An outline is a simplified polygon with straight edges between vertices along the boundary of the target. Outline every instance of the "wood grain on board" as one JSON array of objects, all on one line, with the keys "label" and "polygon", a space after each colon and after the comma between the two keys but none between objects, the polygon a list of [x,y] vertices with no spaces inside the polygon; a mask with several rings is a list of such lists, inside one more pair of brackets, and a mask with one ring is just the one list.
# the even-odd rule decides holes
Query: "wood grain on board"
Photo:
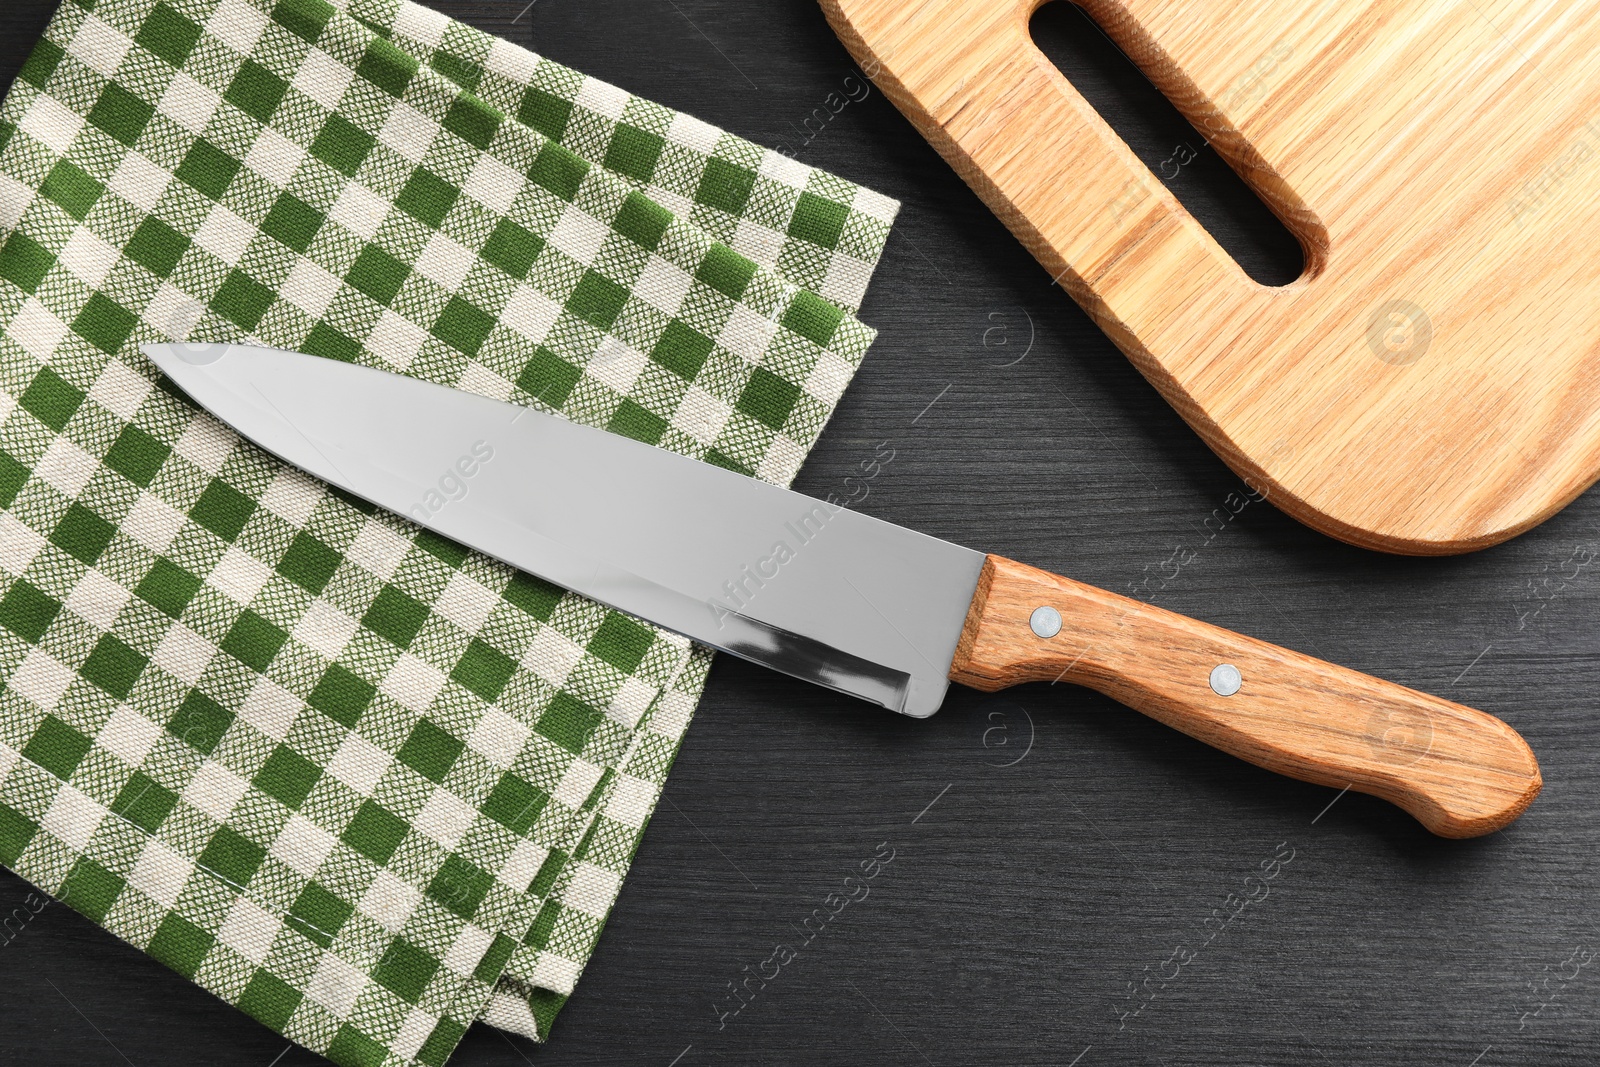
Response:
[{"label": "wood grain on board", "polygon": [[1218,454],[1297,519],[1356,545],[1407,554],[1453,554],[1498,543],[1550,517],[1600,475],[1600,248],[1590,238],[1600,219],[1600,169],[1588,162],[1600,149],[1600,2],[1528,4],[1502,0],[1375,0],[1284,5],[1280,0],[1219,0],[1198,8],[1175,0],[1084,0],[1083,6],[1257,192],[1301,242],[1307,267],[1300,280],[1275,288],[1251,280],[1031,42],[1028,21],[1042,0],[822,0],[830,21],[863,68]]}]

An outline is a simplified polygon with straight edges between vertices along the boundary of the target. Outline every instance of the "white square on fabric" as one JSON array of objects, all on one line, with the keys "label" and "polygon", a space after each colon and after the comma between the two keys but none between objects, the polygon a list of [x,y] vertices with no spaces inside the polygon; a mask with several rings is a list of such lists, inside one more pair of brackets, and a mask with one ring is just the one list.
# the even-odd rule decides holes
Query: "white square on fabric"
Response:
[{"label": "white square on fabric", "polygon": [[220,823],[226,821],[237,803],[247,790],[248,784],[219,762],[206,760],[183,793],[183,800]]},{"label": "white square on fabric", "polygon": [[565,253],[578,263],[587,267],[599,253],[611,230],[586,212],[573,208],[568,208],[551,232],[548,240],[551,245]]},{"label": "white square on fabric", "polygon": [[163,636],[152,657],[154,664],[191,687],[198,682],[216,650],[214,645],[181,623],[174,622]]},{"label": "white square on fabric", "polygon": [[207,124],[221,102],[221,97],[184,72],[178,71],[158,104],[159,111],[196,136],[203,133]]},{"label": "white square on fabric", "polygon": [[206,23],[207,32],[221,40],[242,55],[248,56],[252,52],[268,21],[267,16],[240,0],[224,0]]},{"label": "white square on fabric", "polygon": [[708,155],[713,152],[721,134],[720,130],[692,116],[680,112],[674,115],[666,139],[690,148],[699,153]]},{"label": "white square on fabric", "polygon": [[218,475],[238,443],[238,437],[225,425],[211,418],[197,417],[191,420],[174,448],[176,452],[213,477]]},{"label": "white square on fabric", "polygon": [[542,342],[561,313],[561,305],[552,300],[541,292],[529,286],[518,286],[502,313],[502,321],[535,343]]},{"label": "white square on fabric", "polygon": [[336,838],[302,815],[293,815],[282,831],[273,841],[269,848],[270,855],[308,879],[313,877],[336,843]]},{"label": "white square on fabric", "polygon": [[425,712],[447,681],[447,674],[408,652],[400,657],[380,684],[380,690],[402,705],[415,712]]},{"label": "white square on fabric", "polygon": [[257,966],[261,966],[269,955],[275,935],[281,927],[281,920],[245,895],[236,899],[219,933],[219,940]]},{"label": "white square on fabric", "polygon": [[207,583],[242,605],[248,605],[273,574],[272,568],[264,564],[236,544],[231,546],[206,579]]},{"label": "white square on fabric", "polygon": [[68,331],[68,327],[58,319],[35,297],[29,297],[10,325],[7,332],[14,339],[31,355],[40,362],[48,362],[53,354],[56,347]]},{"label": "white square on fabric", "polygon": [[635,381],[649,360],[646,356],[612,335],[608,335],[585,369],[586,375],[603,383],[619,394],[626,395],[631,392]]},{"label": "white square on fabric", "polygon": [[736,224],[734,235],[729,243],[733,250],[758,263],[771,263],[777,261],[786,239],[783,233],[747,219],[739,219]]},{"label": "white square on fabric", "polygon": [[55,707],[76,676],[70,669],[57,661],[42,649],[36,646],[29,650],[21,665],[11,676],[7,683],[9,688],[41,708],[48,711]]},{"label": "white square on fabric", "polygon": [[641,828],[652,810],[657,794],[657,788],[653,783],[621,772],[617,778],[613,792],[606,805],[606,817],[634,828]]},{"label": "white square on fabric", "polygon": [[549,854],[549,849],[529,839],[523,837],[517,844],[503,867],[497,874],[497,880],[520,893],[526,892]]},{"label": "white square on fabric", "polygon": [[129,151],[121,160],[109,183],[111,189],[124,199],[148,213],[154,212],[173,177],[169,173],[140,153]]},{"label": "white square on fabric", "polygon": [[473,729],[467,744],[497,767],[508,769],[512,766],[523,749],[532,729],[500,708],[491,706]]},{"label": "white square on fabric", "polygon": [[33,473],[68,497],[76,498],[99,465],[99,461],[64,436],[58,436],[53,440],[43,456],[35,465]]},{"label": "white square on fabric", "polygon": [[779,152],[769,152],[764,155],[758,170],[761,175],[786,186],[801,191],[806,189],[813,168]]},{"label": "white square on fabric", "polygon": [[17,226],[29,205],[35,199],[36,191],[7,175],[0,175],[0,227],[9,230]]},{"label": "white square on fabric", "polygon": [[573,809],[580,809],[602,776],[604,769],[600,766],[582,759],[576,758],[570,763],[552,794],[560,802]]},{"label": "white square on fabric", "polygon": [[555,955],[548,951],[543,951],[538,957],[533,969],[532,981],[537,987],[568,995],[572,994],[583,964]]},{"label": "white square on fabric", "polygon": [[857,189],[852,206],[855,210],[887,224],[892,224],[896,218],[901,206],[899,202],[874,190],[862,187]]},{"label": "white square on fabric", "polygon": [[328,766],[328,773],[364,798],[370,796],[394,759],[390,754],[357,733],[351,732],[344,740]]},{"label": "white square on fabric", "polygon": [[329,214],[330,218],[369,241],[375,236],[390,208],[390,203],[358,182],[350,181],[344,188]]},{"label": "white square on fabric", "polygon": [[415,263],[417,271],[452,292],[459,290],[477,259],[477,255],[441,231],[435,231]]},{"label": "white square on fabric", "polygon": [[262,505],[295,526],[304,526],[314,511],[324,492],[321,485],[302,472],[291,468],[283,468],[276,475],[261,500]]},{"label": "white square on fabric", "polygon": [[354,76],[354,71],[318,48],[312,48],[297,71],[292,82],[293,87],[329,111],[337,110],[347,87]]},{"label": "white square on fabric", "polygon": [[293,633],[295,640],[310,647],[329,660],[337,659],[356,631],[359,625],[358,621],[325,600],[316,600],[295,626]]},{"label": "white square on fabric", "polygon": [[387,363],[399,370],[405,370],[411,365],[425,343],[428,335],[422,328],[392,309],[386,308],[364,343],[364,347],[376,354]]},{"label": "white square on fabric", "polygon": [[450,970],[459,975],[470,976],[489,949],[494,939],[494,934],[468,922],[462,929],[460,935],[451,946],[443,961]]},{"label": "white square on fabric", "polygon": [[186,516],[171,507],[151,493],[143,493],[123,521],[121,531],[143,546],[158,554],[163,554],[186,520]]},{"label": "white square on fabric", "polygon": [[93,70],[107,78],[114,78],[121,61],[132,44],[131,40],[97,17],[90,14],[83,22],[70,43],[69,51]]},{"label": "white square on fabric", "polygon": [[72,785],[63,783],[41,821],[42,828],[71,848],[80,852],[86,848],[107,811]]},{"label": "white square on fabric", "polygon": [[[400,1030],[390,1043],[391,1050],[403,1060],[409,1061],[414,1060],[439,1021],[435,1014],[421,1008],[415,1008],[408,1012]],[[459,939],[452,947],[461,944]]]},{"label": "white square on fabric", "polygon": [[194,328],[204,316],[205,308],[200,302],[167,280],[162,283],[145,311],[144,321],[154,326],[174,342],[187,340]]},{"label": "white square on fabric", "polygon": [[89,390],[89,398],[126,421],[131,421],[145,398],[153,387],[150,381],[120,361],[110,360]]},{"label": "white square on fabric", "polygon": [[694,281],[689,274],[664,258],[652,255],[644,267],[634,288],[635,295],[669,317],[676,317]]},{"label": "white square on fabric", "polygon": [[262,129],[246,156],[245,163],[249,169],[280,188],[288,185],[307,154],[305,150],[269,126]]},{"label": "white square on fabric", "polygon": [[468,176],[464,189],[467,195],[500,215],[506,215],[526,183],[526,177],[492,156],[483,154]]},{"label": "white square on fabric", "polygon": [[538,63],[538,57],[528,50],[499,37],[493,37],[486,65],[489,70],[508,78],[520,85],[526,85],[531,82]]},{"label": "white square on fabric", "polygon": [[480,629],[499,601],[499,596],[464,572],[456,571],[433,607],[435,611],[469,632],[475,632]]},{"label": "white square on fabric", "polygon": [[379,135],[382,142],[413,164],[421,164],[440,129],[438,124],[418,110],[403,102],[398,102],[390,113]]},{"label": "white square on fabric", "polygon": [[241,717],[253,727],[274,741],[281,742],[286,738],[302,705],[299,698],[264,675],[258,675],[241,708]]},{"label": "white square on fabric", "polygon": [[716,441],[723,427],[732,413],[732,407],[698,386],[692,384],[672,419],[672,425],[705,446],[709,446]]},{"label": "white square on fabric", "polygon": [[597,113],[613,120],[621,120],[630,96],[626,91],[616,86],[592,77],[585,77],[575,98],[577,106]]},{"label": "white square on fabric", "polygon": [[100,571],[88,570],[74,586],[66,601],[66,607],[79,617],[101,630],[109,631],[121,610],[132,596],[130,591]]},{"label": "white square on fabric", "polygon": [[830,406],[838,400],[850,380],[854,368],[847,362],[831,352],[823,351],[804,383],[804,389],[807,394]]},{"label": "white square on fabric", "polygon": [[51,96],[39,94],[29,106],[18,124],[19,128],[48,147],[57,155],[65,155],[86,121],[83,117],[73,112]]},{"label": "white square on fabric", "polygon": [[144,845],[129,877],[129,884],[152,899],[164,909],[170,910],[178,899],[193,869],[194,864],[157,839],[151,837]]},{"label": "white square on fabric", "polygon": [[414,826],[421,832],[447,849],[453,850],[464,834],[471,828],[477,817],[477,810],[446,789],[438,788],[432,793],[414,821]]},{"label": "white square on fabric", "polygon": [[611,701],[606,712],[608,717],[632,730],[636,725],[658,693],[658,688],[636,677],[630,676],[625,681]]},{"label": "white square on fabric", "polygon": [[251,224],[224,206],[219,204],[214,207],[195,235],[195,242],[230,266],[238,263],[257,231]]},{"label": "white square on fabric", "polygon": [[321,318],[342,284],[339,279],[308,258],[298,257],[280,291],[281,296],[314,318]]},{"label": "white square on fabric", "polygon": [[522,665],[542,679],[558,687],[564,685],[567,677],[584,655],[584,649],[567,638],[552,627],[544,626],[539,631],[523,658]]},{"label": "white square on fabric", "polygon": [[380,522],[369,520],[364,525],[347,553],[348,558],[373,574],[386,581],[390,578],[410,548],[411,542],[397,532]]},{"label": "white square on fabric", "polygon": [[125,705],[119,705],[113,712],[111,717],[96,737],[96,744],[115,755],[125,763],[133,767],[139,767],[148,753],[162,735],[163,729]]},{"label": "white square on fabric", "polygon": [[765,352],[778,327],[775,322],[742,304],[736,304],[717,340],[724,348],[752,362],[758,361]]},{"label": "white square on fabric", "polygon": [[472,362],[455,385],[460,390],[499,400],[507,400],[511,395],[515,386],[511,381],[491,371],[481,364]]},{"label": "white square on fabric", "polygon": [[324,952],[316,971],[307,987],[306,993],[312,1000],[326,1008],[338,1019],[347,1019],[367,981],[366,975],[331,952]]},{"label": "white square on fabric", "polygon": [[389,870],[380,870],[357,906],[361,913],[379,924],[382,928],[391,933],[399,933],[422,898],[422,893],[405,882]]},{"label": "white square on fabric", "polygon": [[616,898],[620,885],[620,879],[614,872],[588,862],[578,861],[575,865],[571,881],[562,896],[563,903],[595,918],[604,919]]},{"label": "white square on fabric", "polygon": [[396,16],[395,31],[397,35],[434,47],[439,45],[451,22],[447,16],[416,3],[402,3]]}]

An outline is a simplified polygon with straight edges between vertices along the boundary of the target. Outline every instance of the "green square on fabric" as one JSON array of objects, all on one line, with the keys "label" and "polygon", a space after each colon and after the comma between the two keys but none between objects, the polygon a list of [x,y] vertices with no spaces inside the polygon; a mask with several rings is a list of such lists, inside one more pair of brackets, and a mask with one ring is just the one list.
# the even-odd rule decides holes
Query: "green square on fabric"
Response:
[{"label": "green square on fabric", "polygon": [[43,195],[57,204],[71,216],[80,221],[84,219],[103,193],[105,187],[80,167],[68,160],[61,160],[52,169],[43,182],[40,190]]},{"label": "green square on fabric", "polygon": [[94,861],[85,857],[79,859],[68,873],[63,883],[60,900],[96,923],[101,923],[126,884],[125,880]]},{"label": "green square on fabric", "polygon": [[383,1045],[361,1032],[354,1025],[346,1024],[339,1028],[327,1050],[327,1058],[344,1067],[381,1067],[389,1058]]},{"label": "green square on fabric", "polygon": [[62,609],[62,604],[24,580],[18,578],[0,601],[0,625],[33,644],[38,643]]},{"label": "green square on fabric", "polygon": [[308,795],[322,777],[322,770],[315,764],[286,745],[280,744],[253,779],[251,784],[296,812],[302,807]]},{"label": "green square on fabric", "polygon": [[572,110],[572,102],[536,87],[531,87],[524,93],[518,109],[518,118],[520,122],[536,130],[551,140],[560,141],[564,136]]},{"label": "green square on fabric", "polygon": [[160,557],[135,588],[135,594],[171,618],[179,619],[202,585],[201,579],[165,557]]},{"label": "green square on fabric", "polygon": [[361,354],[362,348],[360,343],[344,334],[326,322],[318,322],[300,346],[303,352],[345,362],[355,362]]},{"label": "green square on fabric", "polygon": [[831,344],[839,324],[843,321],[844,313],[842,309],[812,293],[802,290],[796,294],[781,320],[783,326],[823,347]]},{"label": "green square on fabric", "polygon": [[98,292],[92,295],[72,324],[72,330],[108,354],[115,354],[130,336],[138,321],[137,316],[104,294]]},{"label": "green square on fabric", "polygon": [[613,612],[607,614],[604,621],[588,644],[588,652],[626,674],[634,673],[654,643],[654,634],[651,629],[621,614]]},{"label": "green square on fabric", "polygon": [[9,507],[27,481],[31,473],[29,469],[9,454],[0,449],[0,507]]},{"label": "green square on fabric", "polygon": [[143,266],[159,277],[165,279],[171,274],[193,241],[154,215],[142,222],[124,249],[124,255]]},{"label": "green square on fabric", "polygon": [[460,918],[471,920],[494,882],[493,875],[457,855],[450,855],[432,880],[427,890],[427,896]]},{"label": "green square on fabric", "polygon": [[693,382],[715,346],[712,340],[676,318],[664,330],[651,352],[652,360],[686,381]]},{"label": "green square on fabric", "polygon": [[256,502],[220,478],[214,478],[203,492],[188,514],[195,522],[227,541],[234,541],[257,509]]},{"label": "green square on fabric", "polygon": [[534,182],[568,202],[576,198],[579,189],[590,168],[586,162],[569,151],[551,142],[541,149],[528,173],[528,177]]},{"label": "green square on fabric", "polygon": [[19,230],[14,230],[0,249],[0,277],[12,282],[25,292],[31,294],[35,292],[50,268],[56,261],[56,256],[46,248]]},{"label": "green square on fabric", "polygon": [[334,13],[333,7],[324,0],[279,0],[272,13],[272,19],[309,43],[315,44]]},{"label": "green square on fabric", "polygon": [[211,301],[211,308],[246,331],[252,331],[257,327],[277,296],[272,289],[256,281],[243,271],[235,269],[230,273]]},{"label": "green square on fabric", "polygon": [[154,114],[155,107],[115,82],[108,82],[88,115],[88,122],[129,148],[135,144]]},{"label": "green square on fabric", "polygon": [[47,715],[21,751],[23,756],[63,781],[69,780],[93,743],[89,738],[54,715]]},{"label": "green square on fabric", "polygon": [[457,55],[441,48],[428,60],[429,66],[469,92],[476,92],[482,79],[483,69],[470,60]]},{"label": "green square on fabric", "polygon": [[539,718],[535,728],[538,733],[575,755],[580,754],[603,718],[602,712],[562,690],[558,693]]},{"label": "green square on fabric", "polygon": [[287,639],[287,632],[273,624],[254,612],[244,611],[225,636],[221,644],[222,649],[234,656],[258,672],[264,671]]},{"label": "green square on fabric", "polygon": [[459,568],[468,556],[470,550],[456,542],[450,540],[432,531],[423,529],[418,531],[414,544],[421,549],[452,568]]},{"label": "green square on fabric", "polygon": [[726,245],[718,243],[712,246],[700,263],[695,276],[700,281],[733,300],[741,299],[758,268],[753,262],[735,252]]},{"label": "green square on fabric", "polygon": [[198,865],[240,887],[247,886],[265,859],[267,849],[227,826],[221,826],[214,835],[198,859]]},{"label": "green square on fabric", "polygon": [[582,370],[562,359],[547,347],[539,346],[518,377],[516,384],[531,395],[553,408],[559,408],[564,404],[581,377]]},{"label": "green square on fabric", "polygon": [[92,566],[99,559],[115,533],[115,527],[91,509],[82,504],[74,503],[69,509],[50,535],[51,542],[84,564]]},{"label": "green square on fabric", "polygon": [[753,478],[754,473],[751,468],[716,448],[710,448],[703,457],[703,462]]},{"label": "green square on fabric", "polygon": [[375,802],[367,800],[341,834],[342,841],[378,865],[387,864],[409,831],[409,825],[401,818]]},{"label": "green square on fabric", "polygon": [[252,1018],[273,1030],[281,1032],[287,1024],[303,999],[303,994],[266,969],[258,969],[240,996],[237,1006]]},{"label": "green square on fabric", "polygon": [[376,687],[339,664],[331,664],[317,683],[308,699],[310,705],[347,728],[353,728],[376,695]]},{"label": "green square on fabric", "polygon": [[297,534],[277,566],[277,572],[313,594],[320,594],[337,569],[341,558],[339,553],[310,533],[303,531]]},{"label": "green square on fabric", "polygon": [[590,324],[602,329],[608,329],[615,324],[627,302],[629,294],[627,289],[594,270],[589,270],[582,276],[566,304],[567,310]]},{"label": "green square on fabric", "polygon": [[19,72],[18,76],[22,81],[39,89],[44,89],[50,77],[54,73],[65,53],[63,49],[47,38],[40,38]]},{"label": "green square on fabric", "polygon": [[149,662],[147,658],[129,646],[114,634],[103,634],[80,669],[80,674],[88,681],[120,700],[126,697]]},{"label": "green square on fabric", "polygon": [[[456,1047],[466,1032],[466,1026],[448,1017],[439,1020],[430,1036],[416,1055],[417,1061],[428,1067],[443,1067],[450,1054]],[[548,1028],[541,1025],[540,1033],[548,1033]]]},{"label": "green square on fabric", "polygon": [[483,813],[519,835],[526,834],[536,821],[550,799],[549,794],[511,772],[505,772],[481,808]]},{"label": "green square on fabric", "polygon": [[376,245],[368,245],[362,251],[352,265],[345,279],[351,286],[386,307],[391,304],[411,271],[410,267]]},{"label": "green square on fabric", "polygon": [[646,250],[655,251],[672,221],[672,213],[641,193],[635,192],[628,196],[612,224],[616,231]]},{"label": "green square on fabric", "polygon": [[753,170],[716,158],[711,158],[707,162],[694,196],[697,203],[717,208],[735,215],[742,213],[754,187],[756,175]]},{"label": "green square on fabric", "polygon": [[846,205],[820,197],[810,192],[802,192],[788,228],[788,234],[829,249],[836,248],[850,215],[850,210]]},{"label": "green square on fabric", "polygon": [[666,420],[630,399],[623,399],[606,426],[608,431],[652,445],[659,443],[668,425]]},{"label": "green square on fabric", "polygon": [[174,173],[177,177],[213,200],[220,200],[242,167],[241,163],[205,139],[197,139],[191,147]]},{"label": "green square on fabric", "polygon": [[480,639],[474,639],[450,673],[450,677],[461,684],[484,700],[492,703],[498,699],[516,670],[516,662],[492,645]]},{"label": "green square on fabric", "polygon": [[403,938],[395,938],[372,973],[373,979],[409,1003],[416,1004],[441,963],[422,948]]},{"label": "green square on fabric", "polygon": [[495,982],[516,949],[516,940],[503,933],[498,933],[474,971],[473,977],[480,982],[491,983]]},{"label": "green square on fabric", "polygon": [[166,726],[166,731],[205,755],[212,753],[236,718],[232,712],[198,690],[190,690]]},{"label": "green square on fabric", "polygon": [[399,761],[434,783],[442,782],[465,747],[463,742],[427,719],[422,719],[416,725],[397,755]]},{"label": "green square on fabric", "polygon": [[135,36],[135,41],[175,67],[181,67],[194,49],[201,35],[202,27],[164,2],[155,5]]},{"label": "green square on fabric", "polygon": [[563,909],[559,902],[552,900],[546,900],[524,938],[525,944],[538,949],[545,948]]},{"label": "green square on fabric", "polygon": [[665,144],[664,138],[626,123],[619,123],[615,128],[602,163],[606,169],[621,173],[641,182],[647,182],[652,176]]},{"label": "green square on fabric", "polygon": [[13,867],[38,831],[38,825],[4,803],[0,803],[0,864]]},{"label": "green square on fabric", "polygon": [[480,253],[482,258],[518,280],[525,279],[545,245],[544,241],[509,219],[501,219]]},{"label": "green square on fabric", "polygon": [[469,356],[476,356],[497,322],[494,317],[464,298],[458,296],[452,298],[431,328],[432,335]]},{"label": "green square on fabric", "polygon": [[461,195],[458,188],[425,167],[417,167],[395,199],[395,206],[435,229],[439,228],[444,219]]},{"label": "green square on fabric", "polygon": [[177,802],[177,793],[162,786],[143,772],[135,772],[110,806],[113,812],[149,833],[154,833],[162,824]]},{"label": "green square on fabric", "polygon": [[361,624],[402,649],[408,649],[427,618],[428,607],[392,585],[384,587],[362,618]]},{"label": "green square on fabric", "polygon": [[505,588],[501,597],[528,615],[542,622],[548,621],[555,608],[565,594],[561,587],[520,571]]},{"label": "green square on fabric", "polygon": [[498,111],[477,97],[468,95],[457,98],[448,111],[441,125],[479,150],[488,149],[500,127],[502,119]]},{"label": "green square on fabric", "polygon": [[291,908],[288,922],[311,940],[325,948],[331,944],[355,910],[353,906],[332,893],[313,880],[307,883]]},{"label": "green square on fabric", "polygon": [[388,41],[376,38],[368,46],[356,69],[356,74],[396,97],[402,97],[419,67],[416,60]]},{"label": "green square on fabric", "polygon": [[294,251],[304,253],[308,248],[327,217],[293,194],[285,192],[279,196],[261,224],[263,231]]},{"label": "green square on fabric", "polygon": [[353,176],[371,152],[376,142],[376,138],[362,130],[340,114],[332,114],[314,139],[311,150],[313,155],[347,177]]},{"label": "green square on fabric", "polygon": [[21,406],[53,430],[61,431],[83,403],[86,396],[85,392],[63,379],[52,368],[44,367],[35,376],[18,401]]},{"label": "green square on fabric", "polygon": [[772,429],[780,431],[801,395],[800,387],[759,366],[753,372],[736,404],[737,409]]},{"label": "green square on fabric", "polygon": [[262,123],[268,122],[282,100],[288,88],[288,82],[253,60],[248,59],[241,65],[223,98]]},{"label": "green square on fabric", "polygon": [[213,936],[175,912],[170,912],[161,923],[146,950],[151,956],[187,979],[192,979],[215,941]]},{"label": "green square on fabric", "polygon": [[164,464],[171,451],[171,447],[132,423],[124,428],[106,455],[105,461],[107,465],[140,487],[147,487]]}]

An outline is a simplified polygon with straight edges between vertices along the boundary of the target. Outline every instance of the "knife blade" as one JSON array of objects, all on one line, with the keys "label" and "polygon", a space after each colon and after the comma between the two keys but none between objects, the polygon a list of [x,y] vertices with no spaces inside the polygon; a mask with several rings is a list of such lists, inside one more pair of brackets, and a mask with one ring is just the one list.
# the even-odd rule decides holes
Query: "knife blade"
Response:
[{"label": "knife blade", "polygon": [[1470,837],[1503,827],[1527,808],[1542,786],[1537,762],[1521,735],[1493,716],[992,555],[984,554],[692,459],[533,409],[360,365],[251,345],[146,345],[143,352],[194,401],[256,445],[324,481],[512,566],[715,648],[918,718],[936,712],[952,680],[987,692],[1034,680],[1081,683],[1233,755],[1292,777],[1387,798],[1441,836]]}]

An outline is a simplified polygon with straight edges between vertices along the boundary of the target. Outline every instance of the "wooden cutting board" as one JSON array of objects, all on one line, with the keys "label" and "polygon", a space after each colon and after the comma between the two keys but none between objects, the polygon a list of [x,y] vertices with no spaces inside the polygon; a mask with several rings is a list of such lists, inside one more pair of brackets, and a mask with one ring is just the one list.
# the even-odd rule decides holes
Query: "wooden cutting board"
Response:
[{"label": "wooden cutting board", "polygon": [[1027,22],[1041,0],[821,0],[832,25],[869,75],[1222,458],[1294,517],[1355,545],[1408,554],[1451,554],[1486,547],[1532,527],[1568,503],[1600,475],[1600,52],[1600,0],[1345,0],[1295,3],[1284,0],[1084,0],[1083,6],[1283,220],[1306,249],[1306,274],[1283,288],[1252,282],[1032,43]]}]

